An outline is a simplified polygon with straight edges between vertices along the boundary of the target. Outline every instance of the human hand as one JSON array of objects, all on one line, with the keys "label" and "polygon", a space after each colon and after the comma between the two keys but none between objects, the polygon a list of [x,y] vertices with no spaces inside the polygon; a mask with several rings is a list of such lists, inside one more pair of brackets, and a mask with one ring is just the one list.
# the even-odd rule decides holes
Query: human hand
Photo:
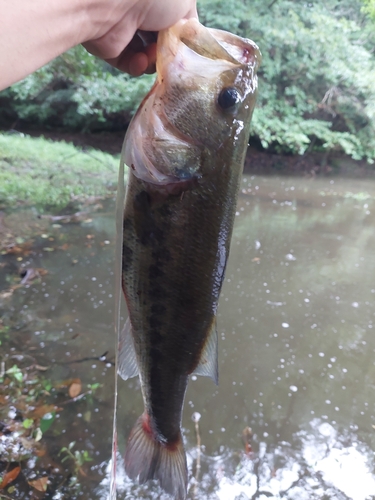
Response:
[{"label": "human hand", "polygon": [[150,73],[155,72],[157,32],[171,26],[183,18],[197,17],[196,0],[110,0],[105,0],[105,12],[98,7],[89,12],[93,21],[93,31],[89,39],[83,45],[91,53],[103,59],[117,68],[134,76],[138,76],[144,73]]}]

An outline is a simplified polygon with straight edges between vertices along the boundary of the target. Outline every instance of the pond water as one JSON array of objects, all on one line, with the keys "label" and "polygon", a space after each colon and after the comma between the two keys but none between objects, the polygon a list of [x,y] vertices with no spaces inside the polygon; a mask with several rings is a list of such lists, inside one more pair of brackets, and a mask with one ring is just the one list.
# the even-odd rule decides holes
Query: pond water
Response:
[{"label": "pond water", "polygon": [[[229,261],[218,313],[219,349],[219,387],[203,377],[192,377],[186,397],[183,421],[183,430],[190,476],[188,499],[232,500],[263,499],[375,499],[375,201],[375,182],[371,180],[245,176],[243,180]],[[34,353],[39,363],[51,366],[49,376],[56,380],[79,378],[83,384],[102,383],[91,400],[84,399],[67,404],[45,436],[56,456],[61,447],[75,440],[77,448],[87,450],[93,459],[75,497],[89,500],[104,499],[108,496],[113,412],[114,368],[113,300],[114,206],[110,204],[79,224],[51,225],[47,233],[37,237],[29,254],[18,261],[15,255],[2,256],[0,286],[5,289],[4,274],[19,265],[45,269],[49,272],[39,281],[17,289],[11,296],[0,300],[0,311],[4,324],[12,324],[11,353]],[[155,484],[136,486],[124,474],[121,458],[130,429],[143,410],[138,380],[119,381],[118,442],[119,459],[117,466],[118,499],[168,499]],[[200,413],[199,431],[202,447],[199,455],[195,425],[191,415]],[[98,358],[108,350],[105,359],[79,361],[85,358]],[[51,492],[47,498],[64,498]]]}]

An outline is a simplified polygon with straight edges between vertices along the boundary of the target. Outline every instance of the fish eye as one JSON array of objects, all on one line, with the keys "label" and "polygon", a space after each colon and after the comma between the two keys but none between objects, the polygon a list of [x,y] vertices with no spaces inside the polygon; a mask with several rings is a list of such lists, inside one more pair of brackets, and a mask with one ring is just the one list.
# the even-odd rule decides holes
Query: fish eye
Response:
[{"label": "fish eye", "polygon": [[232,111],[236,109],[236,107],[241,100],[241,98],[239,93],[236,88],[231,87],[227,87],[227,88],[222,89],[218,97],[218,103],[220,107],[224,110]]}]

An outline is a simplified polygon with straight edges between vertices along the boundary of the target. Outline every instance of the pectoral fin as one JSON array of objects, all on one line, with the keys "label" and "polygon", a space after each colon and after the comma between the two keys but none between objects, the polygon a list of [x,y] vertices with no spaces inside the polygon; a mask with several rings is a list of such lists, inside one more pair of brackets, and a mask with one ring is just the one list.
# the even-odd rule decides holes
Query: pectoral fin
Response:
[{"label": "pectoral fin", "polygon": [[199,363],[193,373],[197,375],[206,376],[210,377],[214,381],[217,386],[218,384],[218,337],[216,325],[216,317],[212,324],[212,326],[201,355]]},{"label": "pectoral fin", "polygon": [[131,330],[131,326],[129,318],[125,322],[124,328],[120,334],[119,350],[118,361],[118,374],[125,380],[136,376],[139,374],[136,356],[132,334]]}]

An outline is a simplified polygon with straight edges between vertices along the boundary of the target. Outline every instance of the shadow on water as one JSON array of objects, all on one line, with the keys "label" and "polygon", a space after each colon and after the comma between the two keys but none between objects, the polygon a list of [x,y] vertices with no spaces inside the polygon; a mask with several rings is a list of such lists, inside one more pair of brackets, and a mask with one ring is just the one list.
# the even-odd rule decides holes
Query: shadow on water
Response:
[{"label": "shadow on water", "polygon": [[[218,315],[220,384],[218,388],[208,379],[193,376],[186,397],[183,425],[190,474],[189,499],[242,500],[260,498],[366,500],[375,498],[374,448],[375,444],[375,337],[373,333],[375,286],[375,182],[367,180],[282,178],[244,176],[231,249]],[[0,299],[0,311],[3,324],[12,326],[8,356],[33,353],[40,364],[50,365],[49,376],[55,380],[79,379],[83,385],[101,383],[93,397],[67,402],[69,395],[60,395],[59,405],[64,409],[44,437],[55,462],[60,448],[75,440],[77,449],[87,450],[92,458],[80,480],[81,487],[75,494],[78,499],[104,499],[108,493],[114,375],[113,296],[114,223],[111,206],[88,221],[75,225],[56,225],[36,241],[32,251],[19,262],[15,254],[2,256],[1,274],[20,265],[48,270],[48,274]],[[138,380],[119,381],[119,451],[121,455],[132,425],[143,410]],[[155,484],[136,486],[125,477],[119,455],[118,468],[118,499],[168,499]],[[200,413],[199,432],[201,441],[200,468],[197,473],[197,441],[192,414]],[[71,361],[89,357],[98,358],[107,351],[107,358],[80,362]],[[57,489],[43,498],[62,498]],[[20,493],[16,498],[30,498]]]}]

